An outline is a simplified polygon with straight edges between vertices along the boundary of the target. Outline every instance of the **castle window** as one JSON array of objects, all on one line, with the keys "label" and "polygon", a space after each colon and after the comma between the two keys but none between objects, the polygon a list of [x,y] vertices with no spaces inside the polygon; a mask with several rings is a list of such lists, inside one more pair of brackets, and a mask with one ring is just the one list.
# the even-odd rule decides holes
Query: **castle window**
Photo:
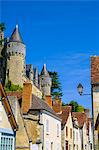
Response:
[{"label": "castle window", "polygon": [[9,68],[7,71],[7,75],[9,78]]},{"label": "castle window", "polygon": [[10,44],[8,44],[8,47],[10,47]]}]

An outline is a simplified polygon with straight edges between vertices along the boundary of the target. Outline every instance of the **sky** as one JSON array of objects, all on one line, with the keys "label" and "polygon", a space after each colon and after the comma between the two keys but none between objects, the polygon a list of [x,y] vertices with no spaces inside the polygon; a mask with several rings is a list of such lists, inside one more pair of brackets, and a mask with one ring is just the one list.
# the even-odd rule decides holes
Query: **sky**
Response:
[{"label": "sky", "polygon": [[84,93],[90,94],[90,57],[94,55],[99,55],[99,2],[94,0],[89,1],[81,0],[76,1],[72,0],[69,1],[65,0],[61,1],[57,0],[53,1],[52,0],[38,1],[31,0],[31,1],[24,0],[20,1],[8,1],[2,0],[0,4],[1,9],[0,10],[0,22],[4,22],[6,25],[5,36],[9,37],[11,34],[16,24],[18,23],[21,35],[23,40],[26,45],[26,64],[33,64],[34,67],[38,67],[40,72],[44,63],[48,64],[47,65],[47,69],[51,71],[58,71],[60,81],[62,85],[63,94],[64,94],[62,99],[64,103],[68,103],[73,99],[86,108],[91,108],[91,96],[79,96],[77,91],[77,87],[78,83],[82,83],[84,88]]}]

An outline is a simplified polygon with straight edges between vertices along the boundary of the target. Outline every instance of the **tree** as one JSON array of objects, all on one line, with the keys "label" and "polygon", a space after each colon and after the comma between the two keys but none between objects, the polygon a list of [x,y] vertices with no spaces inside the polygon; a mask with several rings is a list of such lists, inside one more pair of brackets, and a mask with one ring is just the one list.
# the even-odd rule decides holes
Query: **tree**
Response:
[{"label": "tree", "polygon": [[6,29],[5,26],[5,24],[4,23],[0,23],[0,30],[3,31]]},{"label": "tree", "polygon": [[72,101],[68,104],[72,106],[72,112],[83,112],[84,111],[84,107],[80,105],[75,101]]},{"label": "tree", "polygon": [[52,80],[51,93],[53,99],[55,99],[55,97],[61,98],[63,94],[62,91],[61,82],[60,84],[58,73],[54,71],[55,72],[50,72],[49,70],[49,74]]},{"label": "tree", "polygon": [[84,107],[80,105],[79,104],[76,111],[79,112],[83,112],[84,111]]}]

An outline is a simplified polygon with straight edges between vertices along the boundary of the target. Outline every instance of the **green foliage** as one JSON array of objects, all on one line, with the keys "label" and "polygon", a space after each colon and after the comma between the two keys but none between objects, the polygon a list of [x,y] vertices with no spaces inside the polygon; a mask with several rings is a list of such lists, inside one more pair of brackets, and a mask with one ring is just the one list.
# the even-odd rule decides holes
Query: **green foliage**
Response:
[{"label": "green foliage", "polygon": [[62,106],[67,106],[69,104],[66,104],[63,102],[62,101]]},{"label": "green foliage", "polygon": [[83,112],[84,111],[84,107],[80,105],[78,105],[77,110],[77,112]]},{"label": "green foliage", "polygon": [[15,85],[10,82],[12,81],[8,81],[5,86],[5,91],[21,91],[22,89],[23,88],[18,85]]},{"label": "green foliage", "polygon": [[57,72],[49,72],[50,77],[51,75],[52,81],[51,94],[53,99],[56,97],[61,98],[63,94],[62,93],[62,89],[61,84],[59,80],[59,77]]},{"label": "green foliage", "polygon": [[0,30],[3,31],[6,29],[5,24],[4,23],[0,23]]},{"label": "green foliage", "polygon": [[68,104],[72,106],[72,112],[83,112],[84,111],[84,107],[80,105],[75,101],[72,101]]}]

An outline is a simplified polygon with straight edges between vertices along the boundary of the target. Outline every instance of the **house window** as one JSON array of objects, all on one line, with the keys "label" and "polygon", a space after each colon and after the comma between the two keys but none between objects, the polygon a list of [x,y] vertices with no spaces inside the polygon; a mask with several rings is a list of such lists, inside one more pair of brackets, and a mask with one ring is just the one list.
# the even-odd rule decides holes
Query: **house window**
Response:
[{"label": "house window", "polygon": [[69,143],[69,150],[72,150],[72,147]]},{"label": "house window", "polygon": [[59,124],[57,124],[57,137],[59,137]]},{"label": "house window", "polygon": [[49,141],[46,141],[46,150],[49,150]]},{"label": "house window", "polygon": [[53,142],[51,142],[51,150],[53,150]]},{"label": "house window", "polygon": [[78,142],[78,133],[76,133],[76,138]]},{"label": "house window", "polygon": [[68,150],[68,141],[66,141],[66,150]]},{"label": "house window", "polygon": [[66,137],[68,137],[68,127],[66,125]]},{"label": "house window", "polygon": [[75,141],[75,131],[73,131],[73,136]]},{"label": "house window", "polygon": [[1,135],[0,142],[1,140],[0,145],[0,150],[14,150],[15,149],[14,146],[14,139],[13,135],[8,134],[6,133],[2,133]]},{"label": "house window", "polygon": [[77,146],[77,150],[78,150],[78,144]]},{"label": "house window", "polygon": [[48,135],[49,131],[49,120],[47,118],[46,123],[46,132]]},{"label": "house window", "polygon": [[70,137],[72,140],[72,129],[70,127]]}]

